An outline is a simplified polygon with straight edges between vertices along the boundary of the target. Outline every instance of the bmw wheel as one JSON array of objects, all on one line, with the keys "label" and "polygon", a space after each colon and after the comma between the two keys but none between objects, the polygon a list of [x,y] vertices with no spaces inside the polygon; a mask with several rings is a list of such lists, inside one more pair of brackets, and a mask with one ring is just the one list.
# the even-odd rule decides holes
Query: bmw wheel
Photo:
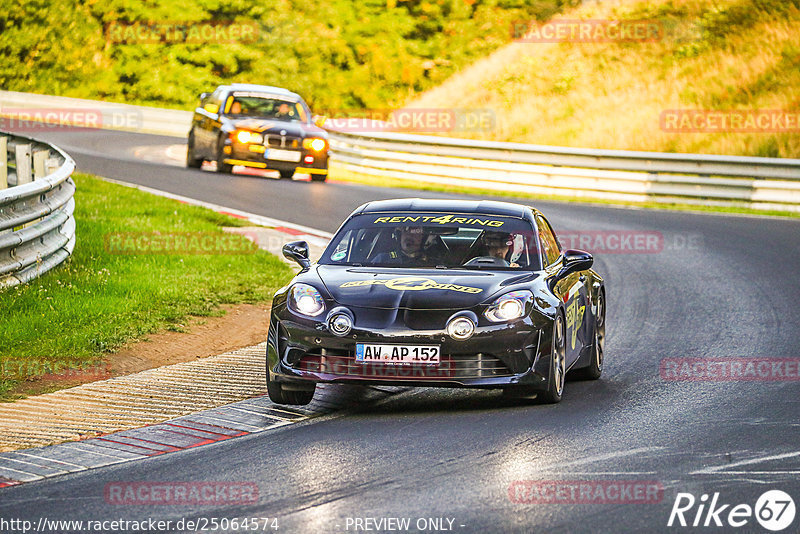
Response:
[{"label": "bmw wheel", "polygon": [[191,131],[188,137],[187,144],[187,151],[186,166],[189,168],[201,168],[203,162],[203,158],[197,158],[195,154],[195,146],[194,133],[195,132]]},{"label": "bmw wheel", "polygon": [[216,163],[217,163],[217,172],[229,174],[232,173],[233,166],[224,162],[225,157],[224,148],[224,143],[220,142],[218,147]]}]

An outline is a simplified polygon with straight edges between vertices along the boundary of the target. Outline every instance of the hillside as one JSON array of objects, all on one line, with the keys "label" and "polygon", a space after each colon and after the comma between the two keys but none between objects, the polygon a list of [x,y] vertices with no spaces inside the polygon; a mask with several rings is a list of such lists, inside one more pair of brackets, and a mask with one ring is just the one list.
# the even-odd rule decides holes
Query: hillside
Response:
[{"label": "hillside", "polygon": [[[408,107],[437,108],[442,107],[492,109],[497,117],[495,128],[454,134],[467,137],[563,146],[787,157],[800,157],[800,23],[800,0],[653,0],[593,3],[561,14],[560,19],[656,20],[663,32],[655,42],[573,42],[541,43],[529,38],[501,48],[494,54],[459,73],[440,86],[407,103]],[[774,116],[773,109],[786,120],[756,122],[755,131],[728,133],[706,120],[707,132],[688,131],[685,125],[671,130],[666,118],[671,110],[736,111],[744,117]]]},{"label": "hillside", "polygon": [[[326,2],[221,0],[29,0],[0,11],[0,89],[182,108],[194,107],[199,93],[231,81],[261,83],[287,87],[304,95],[312,106],[325,111],[396,106],[421,91],[436,86],[460,68],[511,41],[511,21],[547,18],[571,0],[330,0]],[[164,24],[189,31],[208,21],[223,25],[234,22],[256,30],[246,39],[233,36],[180,40],[165,32],[162,39],[149,39],[133,30]]]}]

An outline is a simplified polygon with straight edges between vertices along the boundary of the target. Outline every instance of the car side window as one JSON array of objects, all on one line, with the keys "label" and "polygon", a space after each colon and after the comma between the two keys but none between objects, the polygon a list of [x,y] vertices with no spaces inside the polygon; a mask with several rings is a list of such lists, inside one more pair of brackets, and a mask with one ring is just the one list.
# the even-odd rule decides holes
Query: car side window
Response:
[{"label": "car side window", "polygon": [[540,242],[543,248],[545,264],[548,265],[555,263],[560,255],[560,246],[548,222],[541,217],[537,216],[536,218]]}]

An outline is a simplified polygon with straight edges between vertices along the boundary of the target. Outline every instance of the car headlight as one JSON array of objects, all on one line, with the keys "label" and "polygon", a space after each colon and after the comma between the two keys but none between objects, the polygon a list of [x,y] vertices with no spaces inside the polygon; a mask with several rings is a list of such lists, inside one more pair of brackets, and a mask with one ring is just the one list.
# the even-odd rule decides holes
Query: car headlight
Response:
[{"label": "car headlight", "polygon": [[241,143],[247,144],[248,143],[257,144],[261,144],[263,141],[263,137],[260,133],[253,132],[246,130],[238,130],[236,134],[236,139]]},{"label": "car headlight", "polygon": [[319,152],[323,151],[327,146],[327,142],[325,139],[317,138],[308,138],[303,140],[303,148],[314,151]]},{"label": "car headlight", "polygon": [[312,316],[316,316],[323,312],[325,308],[324,302],[322,297],[318,290],[308,284],[298,283],[293,286],[290,292],[288,303],[289,307],[294,311],[303,315]]},{"label": "car headlight", "polygon": [[527,290],[518,290],[503,295],[496,299],[485,312],[485,316],[492,322],[501,322],[508,321],[522,317],[525,313],[526,305],[528,301],[532,300],[533,296],[531,292]]}]

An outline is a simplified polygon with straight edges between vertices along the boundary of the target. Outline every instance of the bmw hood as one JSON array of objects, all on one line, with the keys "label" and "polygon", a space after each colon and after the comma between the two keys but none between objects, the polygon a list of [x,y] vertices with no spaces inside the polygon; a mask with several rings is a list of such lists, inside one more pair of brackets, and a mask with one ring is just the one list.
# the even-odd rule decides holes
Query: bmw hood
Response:
[{"label": "bmw hood", "polygon": [[349,267],[318,265],[315,270],[328,293],[338,304],[350,307],[429,310],[468,309],[486,301],[511,284],[530,280],[536,276],[532,273],[475,271],[471,270],[397,269]]}]

